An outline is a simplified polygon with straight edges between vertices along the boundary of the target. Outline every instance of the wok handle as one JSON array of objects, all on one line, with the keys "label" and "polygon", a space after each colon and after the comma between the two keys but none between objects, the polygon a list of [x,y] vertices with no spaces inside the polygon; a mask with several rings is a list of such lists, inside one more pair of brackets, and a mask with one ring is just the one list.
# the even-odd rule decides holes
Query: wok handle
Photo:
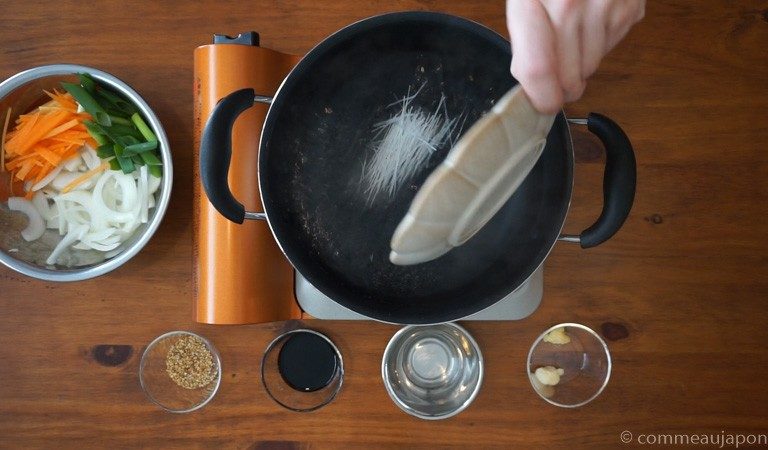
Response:
[{"label": "wok handle", "polygon": [[253,89],[245,88],[231,93],[219,101],[211,113],[202,133],[200,148],[200,174],[204,190],[209,200],[219,213],[232,222],[241,224],[246,219],[266,219],[265,213],[246,211],[244,206],[233,196],[228,183],[228,175],[232,151],[232,130],[237,117],[255,103],[271,103],[271,97],[256,95]]},{"label": "wok handle", "polygon": [[604,242],[610,238],[620,229],[630,213],[634,199],[636,187],[636,162],[634,152],[630,141],[619,125],[607,117],[597,113],[590,113],[587,119],[569,119],[571,123],[587,125],[588,130],[599,138],[605,148],[606,156],[606,162],[603,180],[603,206],[601,214],[595,223],[583,231],[578,236],[568,235],[561,236],[559,240],[579,243],[582,248],[594,247]]}]

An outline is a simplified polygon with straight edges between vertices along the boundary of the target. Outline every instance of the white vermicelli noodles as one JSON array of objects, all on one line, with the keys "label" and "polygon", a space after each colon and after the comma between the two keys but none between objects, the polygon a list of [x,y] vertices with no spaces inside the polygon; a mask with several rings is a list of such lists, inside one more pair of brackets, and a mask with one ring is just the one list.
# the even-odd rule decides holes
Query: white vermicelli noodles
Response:
[{"label": "white vermicelli noodles", "polygon": [[422,169],[434,152],[449,141],[458,123],[457,118],[449,119],[445,105],[445,95],[442,96],[435,110],[430,112],[412,105],[412,101],[420,93],[421,87],[416,93],[407,95],[401,100],[389,106],[399,105],[398,111],[389,118],[374,125],[375,136],[372,142],[374,147],[373,157],[364,162],[362,180],[369,204],[381,194],[390,199],[407,182]]}]

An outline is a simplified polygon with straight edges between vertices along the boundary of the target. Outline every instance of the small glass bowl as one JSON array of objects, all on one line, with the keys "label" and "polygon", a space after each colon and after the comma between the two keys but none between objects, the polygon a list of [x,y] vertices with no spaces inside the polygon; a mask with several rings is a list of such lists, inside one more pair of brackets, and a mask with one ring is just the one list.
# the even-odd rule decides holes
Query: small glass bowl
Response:
[{"label": "small glass bowl", "polygon": [[421,419],[432,420],[446,419],[459,413],[470,405],[478,393],[483,380],[483,358],[477,343],[465,329],[453,323],[444,323],[436,325],[407,326],[398,331],[390,340],[384,352],[382,360],[382,376],[386,390],[396,405],[405,412]]},{"label": "small glass bowl", "polygon": [[268,345],[262,358],[261,369],[262,382],[268,394],[276,403],[289,410],[297,412],[307,412],[314,411],[332,402],[340,391],[343,384],[344,374],[343,360],[340,350],[327,336],[310,329],[294,329],[278,336]]},{"label": "small glass bowl", "polygon": [[[538,337],[530,348],[527,361],[527,371],[532,387],[541,398],[553,405],[566,408],[575,408],[585,405],[600,395],[609,381],[612,365],[610,353],[605,342],[595,331],[583,325],[574,323],[563,323],[549,328]],[[535,370],[549,366],[562,371],[556,385],[543,384],[535,375]],[[549,333],[562,327],[571,341],[567,343],[554,343],[543,340]]]},{"label": "small glass bowl", "polygon": [[[219,353],[209,340],[192,332],[184,331],[172,331],[156,338],[148,345],[143,354],[140,362],[139,375],[141,387],[149,399],[163,409],[173,413],[187,413],[201,408],[213,398],[218,390],[221,380],[221,361]],[[171,379],[166,369],[166,361],[169,350],[181,337],[192,336],[201,339],[213,357],[213,364],[212,371],[216,371],[214,378],[209,384],[201,388],[189,389],[180,386]]]}]

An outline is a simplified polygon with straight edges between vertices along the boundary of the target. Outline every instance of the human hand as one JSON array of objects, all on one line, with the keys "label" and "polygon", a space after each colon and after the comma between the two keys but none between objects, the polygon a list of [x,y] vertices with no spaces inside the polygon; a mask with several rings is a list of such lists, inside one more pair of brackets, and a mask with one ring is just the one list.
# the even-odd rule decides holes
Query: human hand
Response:
[{"label": "human hand", "polygon": [[511,73],[519,81],[534,107],[542,113],[555,114],[565,102],[575,101],[580,98],[586,86],[586,79],[595,72],[601,60],[628,32],[632,26],[644,17],[645,0],[507,0],[506,18],[512,45]]}]

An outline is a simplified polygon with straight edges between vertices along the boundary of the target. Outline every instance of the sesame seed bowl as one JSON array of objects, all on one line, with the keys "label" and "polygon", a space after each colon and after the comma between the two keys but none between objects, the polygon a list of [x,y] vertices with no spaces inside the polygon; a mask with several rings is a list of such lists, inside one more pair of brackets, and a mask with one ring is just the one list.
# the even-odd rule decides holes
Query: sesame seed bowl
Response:
[{"label": "sesame seed bowl", "polygon": [[172,331],[156,338],[148,345],[141,358],[139,370],[139,376],[141,387],[149,399],[164,410],[174,413],[185,413],[194,411],[203,407],[215,396],[221,381],[221,362],[219,353],[210,341],[203,337],[194,333],[185,331]]}]

